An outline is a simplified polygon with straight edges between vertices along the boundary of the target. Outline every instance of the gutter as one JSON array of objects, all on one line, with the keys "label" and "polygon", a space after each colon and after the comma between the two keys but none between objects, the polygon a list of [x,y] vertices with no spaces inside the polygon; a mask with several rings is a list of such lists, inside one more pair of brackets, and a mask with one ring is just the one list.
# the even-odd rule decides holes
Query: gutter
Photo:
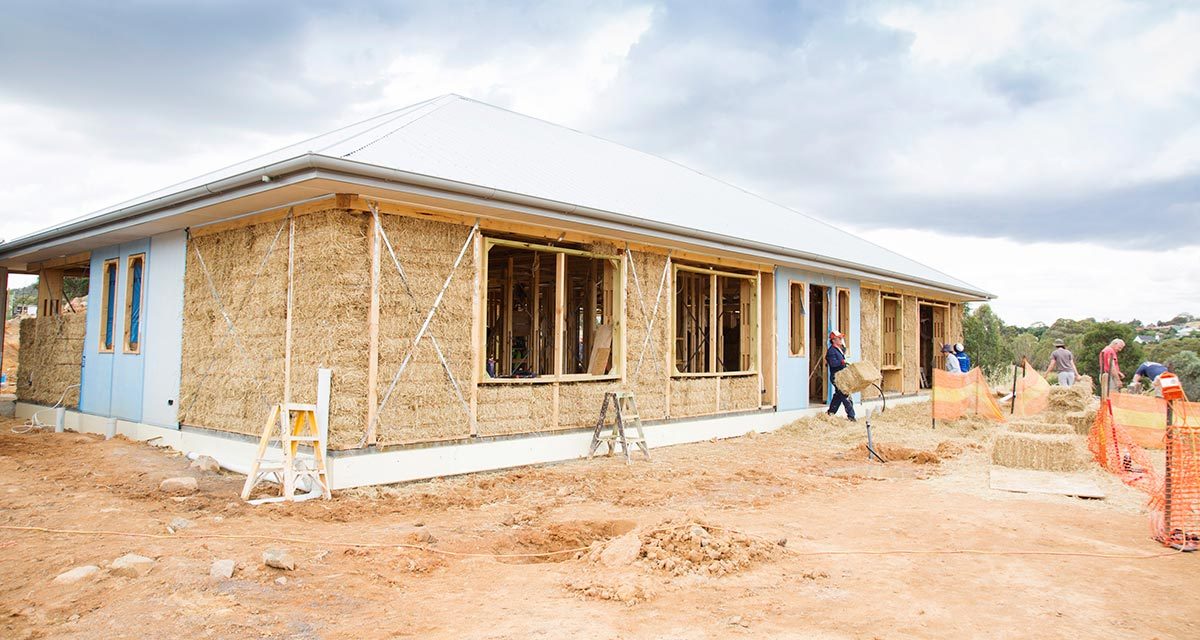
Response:
[{"label": "gutter", "polygon": [[49,242],[109,224],[134,220],[163,209],[203,200],[263,182],[266,176],[272,182],[308,170],[324,170],[345,175],[373,178],[402,185],[419,187],[442,193],[458,194],[481,202],[497,202],[532,209],[533,213],[547,212],[636,229],[645,230],[709,244],[716,240],[727,246],[739,248],[770,258],[801,261],[816,266],[835,266],[850,270],[861,277],[880,277],[899,282],[916,284],[973,298],[991,299],[996,296],[984,291],[960,287],[883,269],[840,260],[835,258],[649,220],[592,208],[391,168],[311,153],[299,156],[158,198],[101,214],[76,220],[0,244],[0,259],[21,249]]}]

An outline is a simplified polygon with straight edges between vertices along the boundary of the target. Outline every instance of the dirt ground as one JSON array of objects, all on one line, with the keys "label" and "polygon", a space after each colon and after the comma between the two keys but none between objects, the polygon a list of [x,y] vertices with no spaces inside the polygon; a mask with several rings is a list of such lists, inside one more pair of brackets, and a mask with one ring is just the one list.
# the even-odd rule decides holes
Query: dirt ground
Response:
[{"label": "dirt ground", "polygon": [[[185,457],[149,445],[69,433],[12,433],[17,421],[0,421],[0,525],[127,532],[149,537],[0,530],[0,636],[18,638],[662,638],[1200,638],[1200,603],[1190,595],[1197,583],[1200,554],[1172,554],[1149,538],[1144,496],[1095,470],[1107,500],[995,492],[988,488],[988,446],[997,426],[967,421],[929,428],[927,404],[891,409],[873,419],[875,438],[892,463],[866,466],[863,425],[823,416],[798,422],[776,433],[653,450],[652,462],[599,459],[335,493],[334,500],[252,507],[239,502],[240,475],[191,470]],[[114,576],[107,566],[127,552],[155,559],[142,577]],[[157,490],[162,479],[184,474],[198,478],[198,493],[173,498]],[[264,567],[261,554],[268,547],[285,547],[297,561],[293,572]],[[71,585],[54,584],[55,575],[89,563],[101,568],[96,577]],[[210,565],[219,558],[237,561],[232,579],[209,578]],[[191,526],[172,532],[172,519],[185,518]]]}]

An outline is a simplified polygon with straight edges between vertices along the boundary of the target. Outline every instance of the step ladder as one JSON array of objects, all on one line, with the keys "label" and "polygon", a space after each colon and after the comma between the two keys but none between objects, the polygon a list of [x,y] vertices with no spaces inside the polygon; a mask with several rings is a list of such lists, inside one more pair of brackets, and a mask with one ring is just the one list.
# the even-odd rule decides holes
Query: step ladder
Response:
[{"label": "step ladder", "polygon": [[[613,456],[617,444],[621,446],[626,462],[630,464],[630,443],[635,443],[649,461],[650,456],[644,435],[634,393],[630,392],[606,392],[598,420],[595,427],[588,455],[589,460],[593,457],[602,442],[608,445],[608,456]],[[611,433],[604,434],[607,412],[610,400],[614,406],[615,418]],[[636,435],[627,435],[629,427],[635,431]]]},{"label": "step ladder", "polygon": [[[294,403],[280,403],[273,406],[263,428],[256,455],[240,497],[252,504],[307,500],[318,497],[331,498],[327,468],[327,434],[318,425],[316,417],[317,405]],[[249,500],[251,490],[269,476],[282,486],[281,496]],[[279,440],[282,457],[267,457],[267,450],[273,440]],[[312,447],[312,456],[298,453],[301,443]],[[297,487],[307,479],[309,488],[307,493],[296,494]]]}]

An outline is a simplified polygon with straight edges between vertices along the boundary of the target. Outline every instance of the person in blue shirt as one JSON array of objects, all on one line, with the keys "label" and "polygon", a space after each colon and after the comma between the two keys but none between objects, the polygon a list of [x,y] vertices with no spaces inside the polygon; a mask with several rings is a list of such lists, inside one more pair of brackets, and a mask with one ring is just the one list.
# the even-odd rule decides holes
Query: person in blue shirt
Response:
[{"label": "person in blue shirt", "polygon": [[961,372],[965,373],[969,372],[971,365],[971,361],[969,357],[965,352],[963,343],[957,343],[954,345],[955,355],[959,362]]},{"label": "person in blue shirt", "polygon": [[1130,388],[1140,390],[1142,377],[1151,381],[1156,396],[1161,395],[1161,389],[1158,379],[1161,375],[1169,370],[1169,367],[1157,362],[1148,361],[1142,363],[1136,370],[1134,375],[1130,383]]},{"label": "person in blue shirt", "polygon": [[[832,382],[835,378],[836,374],[847,366],[845,354],[844,339],[844,334],[833,330],[829,335],[830,345],[826,353],[826,359],[829,370],[829,377]],[[831,415],[836,415],[840,405],[845,407],[847,417],[852,423],[856,420],[852,399],[834,384],[834,392],[827,413]]]}]

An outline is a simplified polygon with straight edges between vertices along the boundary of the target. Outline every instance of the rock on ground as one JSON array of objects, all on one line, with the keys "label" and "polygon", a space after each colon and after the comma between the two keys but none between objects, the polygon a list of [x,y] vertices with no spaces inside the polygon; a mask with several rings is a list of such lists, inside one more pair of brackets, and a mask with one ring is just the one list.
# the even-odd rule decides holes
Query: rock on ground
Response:
[{"label": "rock on ground", "polygon": [[73,584],[96,577],[100,571],[100,567],[93,565],[84,565],[70,570],[60,574],[52,581],[57,584]]},{"label": "rock on ground", "polygon": [[173,532],[188,528],[192,526],[193,522],[187,519],[180,517],[174,517],[168,524],[168,528]]},{"label": "rock on ground", "polygon": [[272,547],[264,550],[262,557],[264,564],[269,567],[290,571],[295,569],[295,560],[286,549]]},{"label": "rock on ground", "polygon": [[109,571],[114,575],[134,578],[143,576],[150,571],[156,560],[143,556],[131,553],[118,558],[112,562]]},{"label": "rock on ground", "polygon": [[210,577],[218,580],[231,578],[235,569],[235,561],[231,559],[220,559],[213,562],[210,568]]},{"label": "rock on ground", "polygon": [[171,495],[186,495],[194,493],[198,490],[198,484],[196,479],[191,477],[176,477],[163,480],[160,486],[160,490]]},{"label": "rock on ground", "polygon": [[601,564],[611,567],[627,566],[632,564],[638,559],[641,549],[641,540],[637,531],[631,531],[609,542],[601,553],[599,559]]},{"label": "rock on ground", "polygon": [[220,466],[217,460],[211,456],[201,455],[191,462],[189,468],[198,469],[205,472],[215,473],[219,471]]}]

